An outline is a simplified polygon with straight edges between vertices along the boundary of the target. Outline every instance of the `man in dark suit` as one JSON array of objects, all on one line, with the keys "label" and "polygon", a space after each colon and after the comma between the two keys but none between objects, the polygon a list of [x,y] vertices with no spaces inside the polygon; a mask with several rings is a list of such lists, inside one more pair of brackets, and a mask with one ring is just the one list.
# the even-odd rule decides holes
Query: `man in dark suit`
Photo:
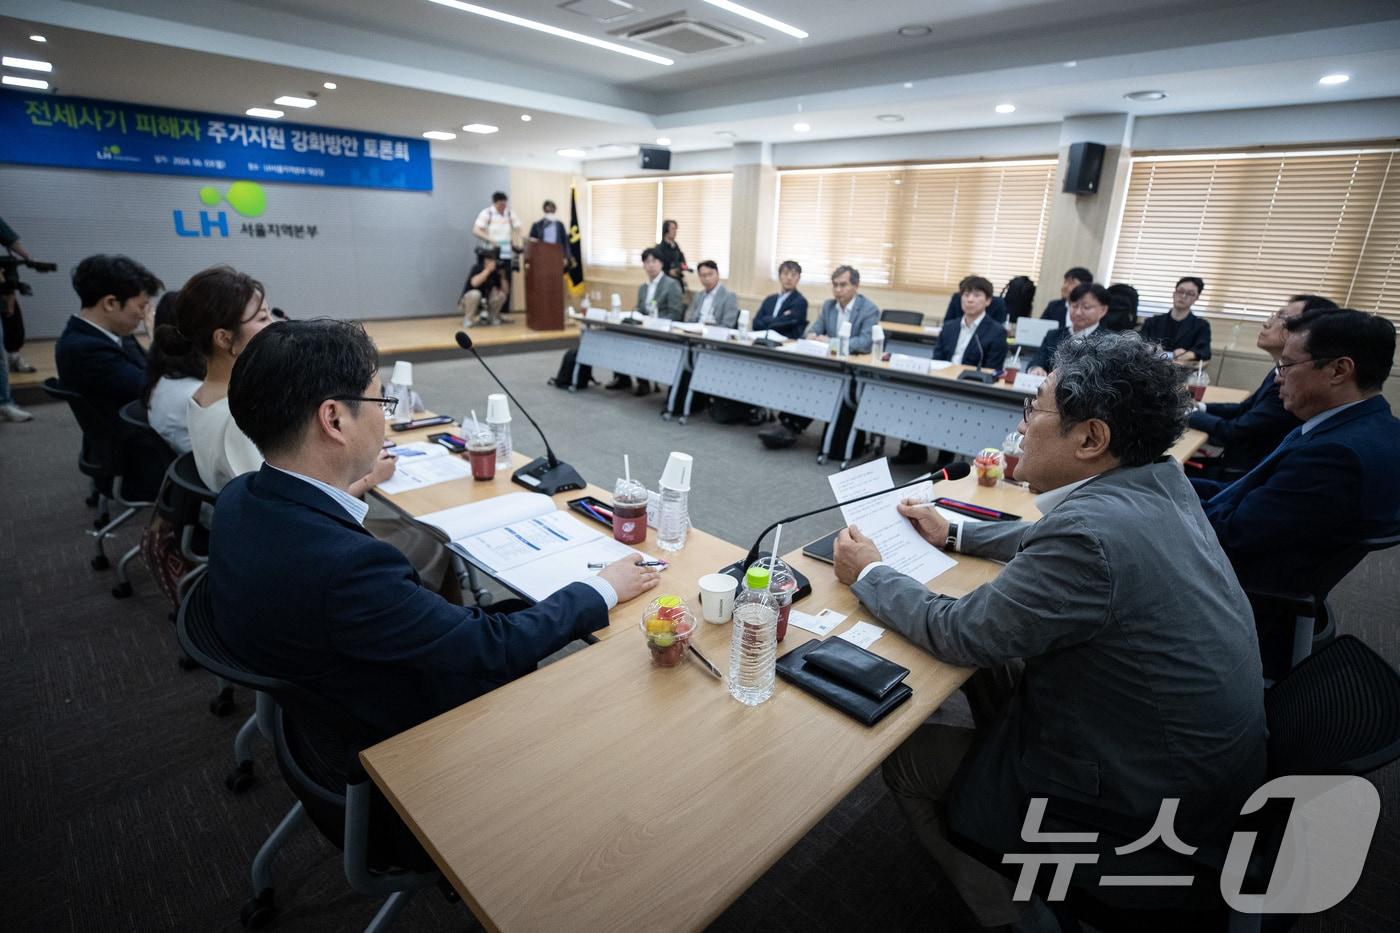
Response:
[{"label": "man in dark suit", "polygon": [[1100,324],[1108,311],[1109,296],[1106,288],[1099,284],[1078,285],[1069,295],[1069,324],[1047,334],[1026,371],[1033,375],[1046,375],[1052,370],[1056,351],[1062,342],[1073,337],[1086,337],[1100,333]]},{"label": "man in dark suit", "polygon": [[808,303],[804,296],[796,290],[801,276],[801,266],[795,261],[787,260],[780,265],[778,274],[781,292],[765,297],[751,326],[754,331],[772,330],[790,339],[797,339],[802,336],[807,325]]},{"label": "man in dark suit", "polygon": [[132,335],[144,322],[148,334],[153,332],[154,297],[164,288],[160,280],[133,259],[117,255],[94,255],[82,260],[72,273],[72,282],[81,304],[80,312],[70,318],[54,349],[59,380],[115,419],[122,406],[142,395],[146,379],[146,354]]},{"label": "man in dark suit", "polygon": [[555,201],[547,200],[543,204],[543,217],[532,225],[529,232],[529,240],[567,246],[568,240],[567,227],[557,218]]},{"label": "man in dark suit", "polygon": [[[1009,316],[1009,312],[1004,299],[999,296],[994,296],[986,309],[986,313],[994,320],[1005,325]],[[964,314],[961,301],[961,291],[952,294],[945,310],[944,324],[955,321]]]},{"label": "man in dark suit", "polygon": [[1380,392],[1394,362],[1395,326],[1378,315],[1345,309],[1311,312],[1286,322],[1287,336],[1275,370],[1284,409],[1302,421],[1267,458],[1233,484],[1193,480],[1210,521],[1245,588],[1276,592],[1326,593],[1361,559],[1364,540],[1400,533],[1400,425]]},{"label": "man in dark suit", "polygon": [[1073,267],[1066,272],[1063,279],[1059,298],[1048,303],[1040,318],[1057,321],[1061,326],[1067,325],[1068,299],[1070,294],[1078,285],[1093,284],[1093,275],[1088,269],[1081,267]]},{"label": "man in dark suit", "polygon": [[[1198,403],[1189,420],[1189,427],[1208,432],[1210,444],[1223,448],[1223,455],[1210,459],[1209,469],[1221,475],[1242,475],[1267,456],[1300,421],[1283,408],[1275,369],[1271,369],[1261,384],[1248,398],[1236,403]],[[1257,346],[1269,354],[1276,364],[1284,345],[1286,334],[1286,322],[1313,310],[1336,310],[1336,304],[1328,299],[1314,295],[1297,295],[1267,319],[1256,340]]]},{"label": "man in dark suit", "polygon": [[294,682],[340,705],[378,735],[388,737],[535,669],[538,661],[573,640],[607,625],[609,609],[656,585],[656,575],[628,560],[610,565],[595,577],[565,587],[534,606],[509,613],[456,606],[423,586],[411,564],[397,548],[374,538],[361,525],[368,507],[348,493],[349,486],[373,467],[383,440],[385,415],[375,347],[360,326],[327,320],[292,321],[265,330],[249,341],[232,370],[228,403],[237,426],[258,446],[266,461],[261,470],[238,477],[221,490],[211,533],[209,570],[216,626],[233,654],[254,671]]},{"label": "man in dark suit", "polygon": [[[1035,522],[948,522],[924,503],[907,500],[897,508],[925,540],[938,547],[1006,563],[995,579],[956,599],[881,562],[879,549],[855,527],[835,539],[835,573],[876,617],[943,662],[982,669],[965,685],[976,729],[927,722],[883,763],[884,779],[917,834],[984,928],[1015,923],[1037,930],[1045,909],[1012,901],[1012,883],[999,873],[1001,855],[1045,851],[1022,838],[1031,800],[1050,798],[1037,827],[1046,832],[1093,832],[1063,852],[1096,853],[1097,862],[1075,864],[1071,884],[1110,904],[1144,909],[1219,903],[1219,887],[1192,862],[1147,841],[1168,797],[1177,803],[1170,822],[1183,843],[1209,850],[1228,844],[1242,803],[1266,779],[1266,728],[1259,654],[1246,599],[1178,464],[1163,455],[1184,429],[1186,395],[1175,367],[1134,336],[1111,334],[1063,346],[1058,367],[1025,406],[1024,449],[1016,474],[1037,494]],[[1112,888],[1097,883],[1104,875],[1195,875],[1191,888],[1148,887]],[[988,852],[983,861],[960,849],[949,828]]]}]

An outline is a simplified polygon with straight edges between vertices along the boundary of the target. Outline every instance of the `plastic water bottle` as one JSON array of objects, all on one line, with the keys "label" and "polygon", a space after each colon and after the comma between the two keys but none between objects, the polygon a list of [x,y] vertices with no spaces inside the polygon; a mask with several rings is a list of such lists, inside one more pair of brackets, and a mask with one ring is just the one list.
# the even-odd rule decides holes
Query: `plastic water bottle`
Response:
[{"label": "plastic water bottle", "polygon": [[841,358],[849,357],[850,353],[850,342],[852,331],[852,324],[848,321],[839,325],[837,341],[837,356]]},{"label": "plastic water bottle", "polygon": [[872,326],[871,335],[872,341],[871,352],[873,360],[879,361],[883,355],[884,349],[885,333],[879,324]]},{"label": "plastic water bottle", "polygon": [[691,455],[672,451],[660,481],[660,500],[657,523],[658,535],[657,544],[664,551],[678,551],[684,546],[689,525],[688,510],[688,495],[693,462]]},{"label": "plastic water bottle", "polygon": [[736,324],[736,329],[742,333],[748,332],[751,318],[750,311],[746,309],[740,309]]},{"label": "plastic water bottle", "polygon": [[497,442],[496,465],[497,469],[510,469],[512,465],[511,418],[507,396],[501,392],[488,395],[486,425],[495,435]]},{"label": "plastic water bottle", "polygon": [[769,590],[770,570],[754,564],[746,573],[743,588],[737,597],[733,614],[730,656],[729,689],[731,696],[745,705],[756,706],[770,699],[774,689],[778,611],[777,602]]}]

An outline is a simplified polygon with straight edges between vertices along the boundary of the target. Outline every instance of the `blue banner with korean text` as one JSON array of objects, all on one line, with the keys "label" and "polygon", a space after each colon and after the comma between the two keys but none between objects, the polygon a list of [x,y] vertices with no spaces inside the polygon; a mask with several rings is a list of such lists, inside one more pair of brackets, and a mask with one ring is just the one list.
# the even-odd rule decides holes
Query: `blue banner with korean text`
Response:
[{"label": "blue banner with korean text", "polygon": [[431,159],[427,140],[242,117],[234,117],[82,98],[0,91],[0,162],[87,169],[245,179],[264,181],[424,191],[432,190]]}]

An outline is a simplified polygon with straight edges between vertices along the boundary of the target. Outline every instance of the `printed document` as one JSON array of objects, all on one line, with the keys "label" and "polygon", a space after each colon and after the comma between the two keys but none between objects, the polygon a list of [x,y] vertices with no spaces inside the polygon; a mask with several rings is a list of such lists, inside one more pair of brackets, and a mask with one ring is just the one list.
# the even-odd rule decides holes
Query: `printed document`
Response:
[{"label": "printed document", "polygon": [[[898,514],[896,507],[905,498],[928,498],[931,488],[930,483],[893,491],[842,507],[842,513],[848,525],[855,525],[876,544],[884,561],[898,571],[922,582],[926,583],[956,564],[955,560],[920,537],[908,519]],[[893,486],[887,458],[882,458],[859,467],[834,474],[828,478],[837,501],[844,501]]]}]

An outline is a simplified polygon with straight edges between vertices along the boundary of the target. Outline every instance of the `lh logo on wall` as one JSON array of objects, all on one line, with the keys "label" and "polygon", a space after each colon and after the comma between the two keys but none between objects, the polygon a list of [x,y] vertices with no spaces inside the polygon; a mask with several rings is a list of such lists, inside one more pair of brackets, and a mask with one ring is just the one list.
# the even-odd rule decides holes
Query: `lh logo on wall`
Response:
[{"label": "lh logo on wall", "polygon": [[[246,180],[239,180],[230,184],[225,192],[208,185],[199,189],[199,199],[207,208],[217,208],[226,203],[236,214],[251,221],[239,224],[238,232],[242,235],[254,238],[298,239],[315,238],[319,232],[318,225],[284,223],[280,224],[253,220],[264,216],[267,208],[267,193],[259,183]],[[226,211],[198,210],[197,221],[183,210],[177,208],[171,212],[176,236],[191,238],[230,237],[229,215]]]}]

